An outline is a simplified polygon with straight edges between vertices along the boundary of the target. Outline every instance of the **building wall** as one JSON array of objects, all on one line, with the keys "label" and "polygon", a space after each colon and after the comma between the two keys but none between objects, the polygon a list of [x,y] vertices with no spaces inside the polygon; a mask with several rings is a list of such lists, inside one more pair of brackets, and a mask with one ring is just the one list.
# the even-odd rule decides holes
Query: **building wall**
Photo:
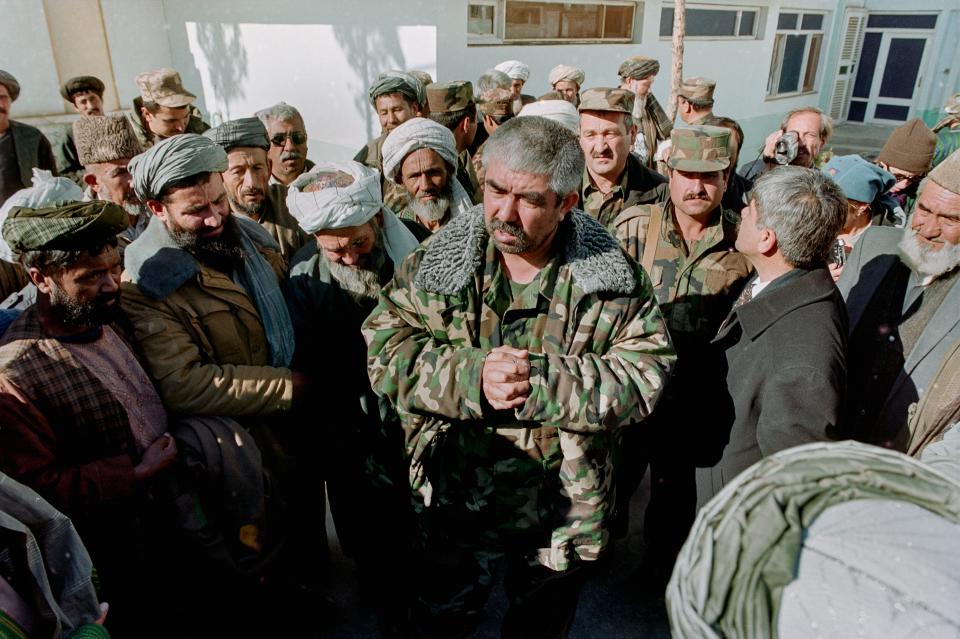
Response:
[{"label": "building wall", "polygon": [[[556,63],[580,65],[586,72],[586,87],[616,85],[619,62],[631,55],[644,54],[658,58],[663,66],[652,90],[665,103],[669,93],[671,42],[658,36],[662,0],[647,0],[639,5],[643,15],[639,42],[631,44],[515,46],[467,46],[467,0],[400,0],[391,4],[375,0],[344,2],[277,0],[265,5],[261,0],[76,0],[0,0],[0,11],[7,19],[0,21],[0,59],[24,84],[24,94],[15,106],[15,114],[32,115],[63,114],[69,109],[57,93],[61,77],[82,73],[81,67],[93,66],[116,94],[119,106],[127,109],[138,92],[133,78],[141,71],[167,66],[176,68],[212,124],[243,116],[281,100],[298,107],[305,117],[312,159],[349,157],[380,129],[365,90],[380,71],[393,68],[427,70],[438,80],[475,79],[482,71],[505,59],[518,58],[530,65],[532,74],[525,92],[536,96],[549,90],[547,74]],[[845,6],[864,6],[871,11],[903,9],[903,0],[732,0],[721,5],[762,7],[759,40],[687,40],[683,74],[708,76],[717,80],[715,113],[739,119],[747,135],[741,158],[749,162],[788,109],[810,104],[826,107],[832,90]],[[825,41],[815,93],[780,99],[765,99],[777,18],[782,9],[826,11]],[[934,41],[933,72],[921,95],[928,121],[936,118],[940,105],[958,88],[960,12],[955,0],[925,0],[923,4],[942,11]],[[83,5],[77,22],[87,40],[70,36],[59,10]],[[96,5],[98,1],[102,16],[96,38]],[[50,28],[60,32],[56,46],[51,43]],[[103,69],[104,50],[111,68]]]}]

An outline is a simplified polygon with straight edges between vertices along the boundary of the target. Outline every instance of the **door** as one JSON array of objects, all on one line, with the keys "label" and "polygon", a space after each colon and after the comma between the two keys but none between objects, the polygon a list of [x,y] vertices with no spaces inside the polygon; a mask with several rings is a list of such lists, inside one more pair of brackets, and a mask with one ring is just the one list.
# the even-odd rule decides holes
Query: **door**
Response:
[{"label": "door", "polygon": [[857,64],[859,60],[862,41],[867,20],[867,11],[854,9],[848,9],[845,15],[845,29],[829,111],[829,115],[838,124],[846,119]]},{"label": "door", "polygon": [[914,105],[915,96],[921,86],[937,15],[903,15],[875,14],[869,16],[860,53],[860,63],[856,73],[848,113],[848,120],[858,122],[901,123],[907,120]]}]

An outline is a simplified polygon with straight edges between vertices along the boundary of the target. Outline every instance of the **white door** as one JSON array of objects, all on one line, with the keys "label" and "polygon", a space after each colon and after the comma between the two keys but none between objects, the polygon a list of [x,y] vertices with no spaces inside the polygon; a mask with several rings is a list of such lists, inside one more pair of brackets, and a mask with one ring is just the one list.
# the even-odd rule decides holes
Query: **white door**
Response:
[{"label": "white door", "polygon": [[908,15],[870,14],[860,50],[860,58],[854,81],[846,119],[852,121],[897,124],[909,119],[916,95],[924,80],[936,16],[932,15]]}]

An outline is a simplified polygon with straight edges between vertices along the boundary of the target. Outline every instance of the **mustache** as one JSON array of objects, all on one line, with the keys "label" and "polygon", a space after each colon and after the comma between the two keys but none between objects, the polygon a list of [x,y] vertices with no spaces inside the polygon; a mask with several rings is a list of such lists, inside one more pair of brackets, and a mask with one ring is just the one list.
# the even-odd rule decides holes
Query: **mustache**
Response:
[{"label": "mustache", "polygon": [[303,155],[297,151],[289,151],[281,154],[280,161],[297,160],[302,159]]},{"label": "mustache", "polygon": [[612,151],[608,151],[598,152],[592,152],[591,157],[595,159],[598,158],[612,158],[613,154]]},{"label": "mustache", "polygon": [[243,196],[253,196],[257,195],[262,196],[264,195],[264,190],[258,187],[251,187],[249,188],[245,188],[241,190],[240,195]]},{"label": "mustache", "polygon": [[683,197],[683,201],[696,200],[707,200],[710,198],[705,191],[686,193]]}]

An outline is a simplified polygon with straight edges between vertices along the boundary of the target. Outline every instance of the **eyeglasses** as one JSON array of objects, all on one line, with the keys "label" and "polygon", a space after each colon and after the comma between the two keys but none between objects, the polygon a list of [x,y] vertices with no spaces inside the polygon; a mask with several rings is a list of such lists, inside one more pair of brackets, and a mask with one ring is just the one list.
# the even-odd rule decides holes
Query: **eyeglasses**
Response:
[{"label": "eyeglasses", "polygon": [[908,184],[912,184],[920,182],[924,176],[922,174],[910,175],[903,174],[898,172],[890,171],[888,170],[891,174],[896,180],[898,182],[905,182]]},{"label": "eyeglasses", "polygon": [[270,138],[270,142],[274,145],[280,147],[284,146],[285,142],[288,138],[296,145],[301,145],[307,142],[307,137],[305,133],[296,131],[291,133],[279,133]]}]

